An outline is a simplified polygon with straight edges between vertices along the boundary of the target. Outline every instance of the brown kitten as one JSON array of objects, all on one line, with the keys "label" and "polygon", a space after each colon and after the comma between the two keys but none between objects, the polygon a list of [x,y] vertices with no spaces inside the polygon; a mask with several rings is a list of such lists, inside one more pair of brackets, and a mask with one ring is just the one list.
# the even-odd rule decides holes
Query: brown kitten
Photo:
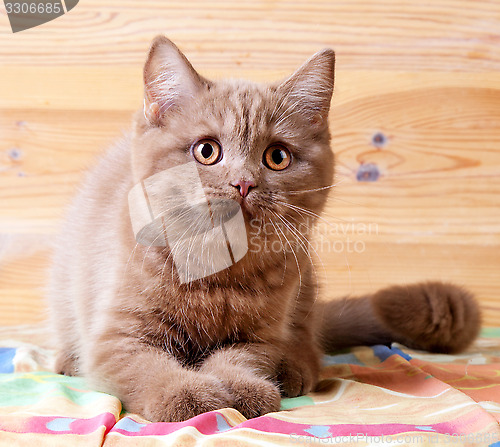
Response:
[{"label": "brown kitten", "polygon": [[[133,132],[112,148],[89,174],[71,208],[56,249],[50,281],[50,306],[52,322],[60,349],[58,373],[85,375],[97,388],[117,395],[129,411],[136,412],[153,421],[181,421],[206,411],[232,406],[249,418],[280,409],[280,395],[297,396],[311,391],[316,385],[322,350],[361,344],[397,341],[419,348],[453,353],[468,346],[479,330],[479,307],[469,293],[449,284],[434,283],[389,288],[371,296],[329,303],[317,302],[307,243],[312,217],[322,212],[333,177],[334,158],[330,148],[328,117],[334,80],[334,53],[330,49],[317,53],[283,83],[260,85],[242,81],[212,82],[200,76],[174,44],[164,37],[155,38],[144,69],[145,109],[135,116]],[[207,199],[231,199],[241,206],[250,250],[241,260],[218,272],[189,282],[181,282],[169,247],[137,245],[129,212],[128,194],[136,184],[154,175],[193,161],[198,156],[197,170]],[[273,244],[281,244],[281,250],[268,250]],[[209,139],[209,147],[194,144]],[[298,232],[296,223],[307,222]]]}]

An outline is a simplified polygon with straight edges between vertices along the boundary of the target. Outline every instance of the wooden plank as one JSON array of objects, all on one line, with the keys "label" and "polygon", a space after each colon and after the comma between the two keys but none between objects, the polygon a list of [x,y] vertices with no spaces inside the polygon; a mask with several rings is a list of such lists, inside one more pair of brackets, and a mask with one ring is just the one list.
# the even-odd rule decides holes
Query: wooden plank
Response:
[{"label": "wooden plank", "polygon": [[0,234],[0,326],[26,324],[38,322],[46,319],[46,306],[44,297],[46,281],[46,272],[49,260],[50,248],[50,242],[45,235],[19,235],[19,236]]},{"label": "wooden plank", "polygon": [[[102,67],[98,66],[78,67],[27,66],[4,64],[0,65],[0,109],[23,110],[49,109],[64,110],[86,110],[133,111],[142,105],[142,67],[144,60],[134,67]],[[500,73],[492,71],[478,73],[458,72],[450,76],[450,72],[414,72],[397,70],[392,71],[368,70],[349,70],[340,59],[337,63],[336,84],[333,105],[334,109],[347,103],[359,104],[356,100],[366,101],[369,97],[373,103],[379,95],[387,95],[416,90],[423,92],[427,89],[453,88],[460,89],[472,89],[477,88],[498,90],[500,81]],[[269,82],[281,80],[304,62],[305,58],[298,56],[290,67],[273,70],[267,68],[253,69],[219,67],[218,69],[210,69],[201,64],[197,67],[202,74],[210,78],[219,79],[230,77],[238,77],[259,82]]]},{"label": "wooden plank", "polygon": [[141,65],[150,40],[155,34],[166,33],[188,52],[195,63],[210,69],[239,66],[250,70],[257,66],[275,69],[290,68],[323,46],[334,46],[345,69],[381,69],[396,70],[403,66],[412,71],[432,70],[495,71],[500,70],[500,46],[497,39],[500,26],[500,3],[495,0],[443,0],[426,3],[394,0],[367,2],[363,0],[344,2],[327,0],[265,1],[242,0],[237,3],[229,0],[181,2],[177,1],[85,0],[67,14],[48,24],[12,36],[3,10],[0,25],[0,62],[36,66]]},{"label": "wooden plank", "polygon": [[85,112],[69,110],[44,111],[25,109],[23,110],[0,110],[0,127],[2,131],[0,138],[0,171],[4,178],[27,178],[74,173],[78,173],[92,164],[96,154],[106,150],[111,143],[121,137],[122,133],[130,130],[133,112],[103,111],[94,110]]},{"label": "wooden plank", "polygon": [[90,111],[85,113],[70,111],[59,111],[43,112],[29,110],[0,111],[0,126],[3,130],[0,139],[0,159],[0,233],[49,233],[57,231],[57,226],[63,215],[63,209],[69,202],[82,178],[84,170],[93,164],[98,153],[105,150],[109,144],[120,136],[121,132],[128,127],[131,120],[131,113]]}]

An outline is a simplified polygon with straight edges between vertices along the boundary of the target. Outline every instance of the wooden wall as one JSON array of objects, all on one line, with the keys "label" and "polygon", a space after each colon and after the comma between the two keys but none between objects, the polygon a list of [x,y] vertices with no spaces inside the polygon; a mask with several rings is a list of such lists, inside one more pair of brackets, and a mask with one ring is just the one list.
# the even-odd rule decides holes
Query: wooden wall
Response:
[{"label": "wooden wall", "polygon": [[131,114],[141,103],[141,68],[150,39],[158,33],[165,33],[181,47],[199,70],[208,76],[274,80],[290,72],[316,51],[329,45],[337,51],[337,80],[332,112],[333,145],[337,156],[337,186],[321,229],[324,245],[318,244],[318,276],[326,296],[362,293],[385,285],[424,279],[452,280],[470,287],[482,301],[485,325],[500,325],[500,3],[496,0],[375,1],[299,0],[183,1],[82,0],[73,11],[47,24],[12,35],[3,4],[0,8],[0,325],[34,322],[44,318],[43,288],[51,242],[58,229],[62,209],[69,200],[85,167],[129,125]]}]

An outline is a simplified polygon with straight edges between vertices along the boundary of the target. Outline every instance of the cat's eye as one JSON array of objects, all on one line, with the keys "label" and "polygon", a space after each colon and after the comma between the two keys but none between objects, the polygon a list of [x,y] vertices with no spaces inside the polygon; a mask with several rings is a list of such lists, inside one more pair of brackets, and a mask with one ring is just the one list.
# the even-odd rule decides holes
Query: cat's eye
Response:
[{"label": "cat's eye", "polygon": [[192,149],[192,153],[195,159],[200,163],[204,165],[212,165],[220,161],[222,154],[222,150],[220,145],[216,140],[206,138],[198,141],[193,145]]},{"label": "cat's eye", "polygon": [[288,149],[281,145],[273,145],[266,149],[263,155],[263,161],[264,165],[270,169],[278,171],[283,170],[289,166],[291,161],[291,155]]}]

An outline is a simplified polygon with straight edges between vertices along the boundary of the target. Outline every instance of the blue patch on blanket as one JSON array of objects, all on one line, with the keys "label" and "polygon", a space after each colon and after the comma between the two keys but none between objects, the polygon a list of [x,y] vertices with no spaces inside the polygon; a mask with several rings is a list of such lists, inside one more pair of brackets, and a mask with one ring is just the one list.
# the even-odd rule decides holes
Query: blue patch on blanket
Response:
[{"label": "blue patch on blanket", "polygon": [[0,373],[13,373],[14,371],[13,359],[16,352],[16,348],[0,348]]}]

